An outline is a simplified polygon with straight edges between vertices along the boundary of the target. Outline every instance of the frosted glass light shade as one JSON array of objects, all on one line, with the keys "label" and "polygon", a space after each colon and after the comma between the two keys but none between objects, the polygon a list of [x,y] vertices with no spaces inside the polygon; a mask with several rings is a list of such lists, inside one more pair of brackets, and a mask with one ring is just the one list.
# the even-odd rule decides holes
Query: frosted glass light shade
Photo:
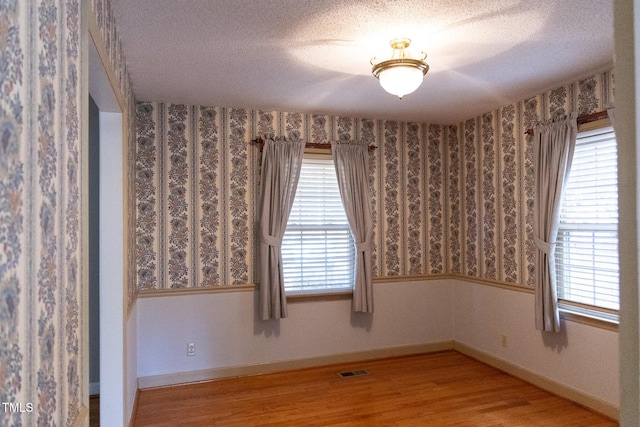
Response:
[{"label": "frosted glass light shade", "polygon": [[426,58],[426,53],[421,51],[421,57],[417,58],[410,56],[406,50],[409,46],[411,41],[407,38],[398,38],[391,40],[392,54],[390,59],[382,61],[378,61],[376,57],[371,58],[370,62],[373,66],[372,71],[373,75],[378,78],[381,85],[386,91],[401,98],[405,95],[413,92],[421,85],[424,75],[428,72],[429,68],[428,64],[424,61]]},{"label": "frosted glass light shade", "polygon": [[423,80],[423,71],[413,66],[406,65],[408,66],[395,66],[381,71],[379,75],[379,81],[384,90],[391,94],[395,95],[401,98],[405,95],[414,92],[421,84]]}]

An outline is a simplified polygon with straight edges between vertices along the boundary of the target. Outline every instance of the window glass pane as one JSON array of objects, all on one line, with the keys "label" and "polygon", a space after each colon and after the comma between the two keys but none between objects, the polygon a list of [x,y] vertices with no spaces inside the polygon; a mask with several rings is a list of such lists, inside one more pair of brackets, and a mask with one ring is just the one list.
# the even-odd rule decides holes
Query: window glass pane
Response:
[{"label": "window glass pane", "polygon": [[355,251],[352,235],[340,196],[333,161],[330,157],[312,158],[305,156],[302,167],[296,195],[283,240],[282,251],[285,288],[286,293],[293,294],[349,290],[353,289],[354,275]]},{"label": "window glass pane", "polygon": [[615,137],[612,127],[579,134],[572,164],[561,206],[560,219],[556,250],[556,262],[558,293],[560,299],[587,305],[615,310],[619,308],[618,212],[617,205],[618,190],[617,185],[617,150]]}]

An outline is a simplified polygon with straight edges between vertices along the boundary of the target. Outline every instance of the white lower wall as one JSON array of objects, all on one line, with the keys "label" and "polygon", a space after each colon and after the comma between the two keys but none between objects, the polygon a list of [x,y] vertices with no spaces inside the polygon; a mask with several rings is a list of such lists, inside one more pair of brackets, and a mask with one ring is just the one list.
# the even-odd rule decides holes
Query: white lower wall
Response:
[{"label": "white lower wall", "polygon": [[[395,347],[450,341],[453,335],[453,321],[451,307],[453,289],[450,280],[374,283],[375,312],[373,316],[351,313],[351,300],[318,301],[310,300],[289,303],[289,317],[283,320],[263,322],[257,318],[256,292],[238,292],[141,298],[137,300],[138,376],[143,377],[238,366],[265,364]],[[187,357],[187,345],[190,341],[195,343],[196,356]]]},{"label": "white lower wall", "polygon": [[[454,341],[532,372],[615,406],[619,408],[619,356],[617,332],[568,321],[562,321],[562,333],[543,333],[535,329],[534,316],[534,294],[455,280],[454,285]],[[507,338],[507,347],[502,346],[502,334]]]},{"label": "white lower wall", "polygon": [[[619,407],[619,385],[618,332],[564,320],[561,334],[537,332],[534,323],[534,294],[458,280],[435,280],[375,284],[375,312],[373,316],[351,314],[351,300],[309,300],[289,303],[289,317],[280,321],[261,322],[257,317],[256,292],[241,292],[138,298],[137,303],[137,378],[167,377],[158,384],[167,384],[179,378],[203,378],[198,375],[179,375],[229,368],[275,364],[282,368],[284,362],[434,343],[453,342],[566,387],[590,398],[587,402],[603,402],[613,408]],[[196,356],[187,357],[188,342],[195,342]],[[502,340],[503,334],[506,338],[506,348]]]}]

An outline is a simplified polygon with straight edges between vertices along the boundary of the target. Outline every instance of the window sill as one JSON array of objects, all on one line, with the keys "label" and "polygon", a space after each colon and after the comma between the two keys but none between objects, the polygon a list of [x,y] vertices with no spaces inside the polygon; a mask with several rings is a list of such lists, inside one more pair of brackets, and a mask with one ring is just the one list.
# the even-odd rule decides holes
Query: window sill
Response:
[{"label": "window sill", "polygon": [[354,291],[348,290],[342,290],[340,291],[324,291],[313,293],[294,293],[286,294],[287,302],[293,303],[297,302],[316,301],[325,301],[344,300],[351,299]]},{"label": "window sill", "polygon": [[619,325],[619,318],[617,314],[597,311],[565,304],[561,304],[559,308],[561,319],[600,328],[617,332]]}]

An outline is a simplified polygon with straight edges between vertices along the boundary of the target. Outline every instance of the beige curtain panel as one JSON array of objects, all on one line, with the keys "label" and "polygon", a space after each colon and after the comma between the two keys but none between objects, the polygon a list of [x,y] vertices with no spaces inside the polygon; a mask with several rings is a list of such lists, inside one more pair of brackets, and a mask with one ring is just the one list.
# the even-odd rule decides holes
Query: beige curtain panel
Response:
[{"label": "beige curtain panel", "polygon": [[260,315],[262,320],[277,319],[287,317],[287,310],[284,286],[281,245],[294,199],[300,173],[305,145],[304,141],[281,138],[271,138],[265,140],[262,155],[260,212],[259,228],[260,254]]},{"label": "beige curtain panel", "polygon": [[333,142],[331,150],[336,170],[338,184],[342,200],[356,246],[356,267],[352,306],[354,312],[373,313],[372,259],[373,223],[371,209],[371,196],[369,188],[368,159],[369,153],[367,145],[362,143],[344,142],[339,143]]},{"label": "beige curtain panel", "polygon": [[534,201],[533,233],[536,247],[535,270],[535,321],[537,330],[559,332],[560,327],[557,296],[555,254],[556,238],[558,230],[560,205],[563,191],[570,169],[577,137],[577,113],[571,113],[570,117],[549,123],[539,124],[534,127],[533,143],[535,192]]}]

